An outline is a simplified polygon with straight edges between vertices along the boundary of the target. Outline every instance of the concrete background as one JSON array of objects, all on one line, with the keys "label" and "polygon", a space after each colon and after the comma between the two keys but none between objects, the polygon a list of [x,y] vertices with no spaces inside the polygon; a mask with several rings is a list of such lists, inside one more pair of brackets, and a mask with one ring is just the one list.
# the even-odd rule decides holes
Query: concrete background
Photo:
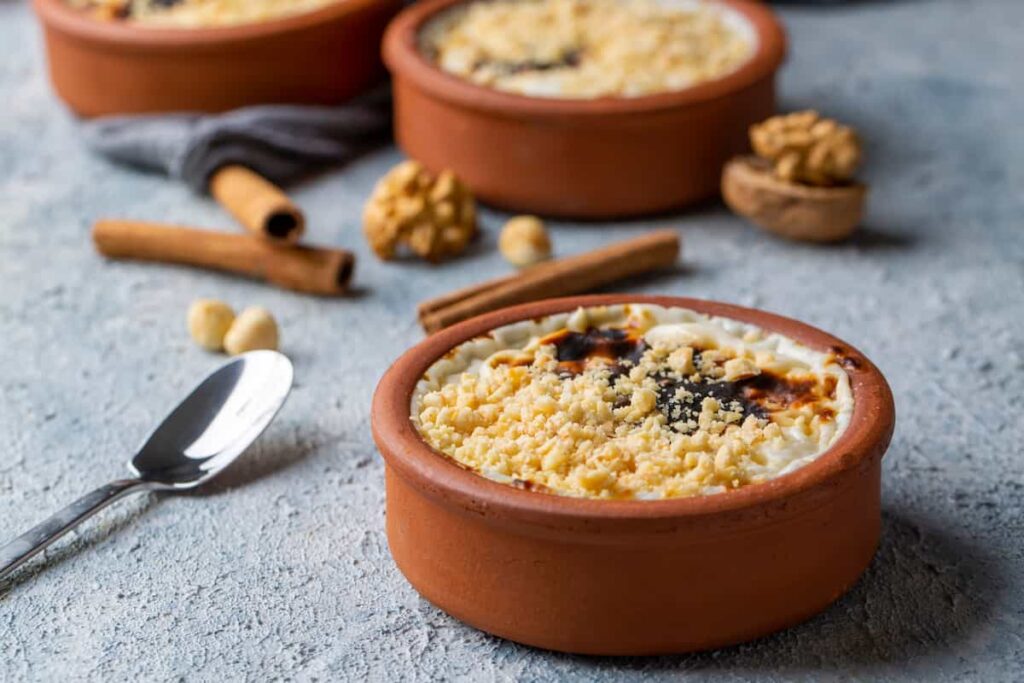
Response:
[{"label": "concrete background", "polygon": [[[503,214],[484,212],[485,237],[465,258],[441,267],[380,263],[366,250],[359,229],[360,207],[374,180],[400,156],[388,149],[295,188],[316,239],[358,252],[357,294],[339,301],[310,298],[227,277],[172,267],[104,262],[91,249],[87,228],[99,216],[136,217],[234,229],[219,207],[164,179],[126,171],[89,156],[77,142],[75,123],[47,89],[38,31],[23,2],[0,3],[0,441],[0,539],[15,535],[90,488],[120,475],[134,447],[190,386],[223,360],[191,345],[184,328],[184,311],[195,296],[219,296],[238,306],[261,303],[280,316],[284,349],[296,363],[298,387],[275,423],[246,457],[203,495],[141,498],[123,502],[26,567],[0,593],[0,680],[461,679],[465,680],[788,679],[1023,680],[1024,612],[1024,347],[1024,172],[1023,4],[1015,0],[854,2],[839,6],[784,6],[793,52],[780,82],[783,108],[816,107],[859,126],[867,140],[872,202],[866,228],[851,242],[828,249],[781,242],[752,229],[716,205],[656,222],[677,226],[685,238],[685,272],[631,285],[630,291],[688,294],[764,307],[824,327],[864,350],[885,371],[895,391],[899,426],[885,462],[884,536],[877,560],[858,586],[824,614],[775,637],[717,652],[669,658],[605,659],[557,655],[515,645],[467,628],[421,600],[392,565],[383,531],[382,465],[369,437],[368,406],[375,383],[390,361],[422,337],[413,317],[414,302],[507,269],[493,247]],[[556,226],[556,251],[567,254],[641,232],[651,223]]]}]

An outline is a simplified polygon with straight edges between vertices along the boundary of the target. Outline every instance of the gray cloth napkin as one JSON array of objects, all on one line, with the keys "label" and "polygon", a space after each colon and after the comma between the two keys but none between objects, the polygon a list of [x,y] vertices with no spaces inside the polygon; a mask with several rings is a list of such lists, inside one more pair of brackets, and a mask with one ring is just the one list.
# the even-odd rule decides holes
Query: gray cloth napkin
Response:
[{"label": "gray cloth napkin", "polygon": [[344,163],[389,139],[391,119],[390,90],[385,87],[339,106],[270,105],[249,107],[217,115],[183,113],[99,118],[84,122],[82,128],[87,147],[117,162],[164,173],[183,181],[198,193],[206,192],[209,179],[218,168],[230,164],[243,164],[277,184],[285,184],[318,167]]}]

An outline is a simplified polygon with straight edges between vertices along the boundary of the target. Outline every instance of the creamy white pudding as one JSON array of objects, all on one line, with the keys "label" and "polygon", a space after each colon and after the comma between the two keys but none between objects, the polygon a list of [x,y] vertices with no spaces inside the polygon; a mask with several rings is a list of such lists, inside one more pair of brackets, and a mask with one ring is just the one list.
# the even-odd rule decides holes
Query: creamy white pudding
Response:
[{"label": "creamy white pudding", "polygon": [[462,465],[495,481],[550,493],[609,499],[653,499],[712,494],[766,481],[806,465],[829,448],[848,425],[854,402],[849,380],[836,355],[812,349],[784,336],[732,319],[706,316],[688,309],[640,305],[589,308],[505,326],[459,345],[430,367],[416,387],[411,407],[411,419],[428,445]]},{"label": "creamy white pudding", "polygon": [[420,49],[444,71],[474,83],[499,90],[536,97],[563,98],[634,97],[684,89],[701,82],[723,77],[750,59],[757,39],[747,19],[723,4],[698,0],[479,0],[452,8],[427,23],[420,33]]}]

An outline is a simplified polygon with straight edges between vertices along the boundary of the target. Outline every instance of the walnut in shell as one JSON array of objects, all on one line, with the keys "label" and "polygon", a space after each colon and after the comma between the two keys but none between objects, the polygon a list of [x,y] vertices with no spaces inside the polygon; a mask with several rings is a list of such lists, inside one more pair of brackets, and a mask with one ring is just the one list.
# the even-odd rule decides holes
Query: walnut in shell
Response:
[{"label": "walnut in shell", "polygon": [[759,226],[787,238],[819,242],[831,242],[847,238],[861,221],[867,189],[864,185],[857,183],[828,187],[821,187],[795,183],[778,178],[769,162],[755,157],[737,157],[727,163],[723,171],[721,188],[724,201],[735,212],[746,217]]},{"label": "walnut in shell", "polygon": [[475,202],[473,196],[451,171],[445,170],[435,177],[418,162],[409,159],[396,166],[378,182],[364,209],[364,233],[371,247],[380,258],[387,260],[395,257],[400,246],[404,244],[414,253],[430,261],[438,261],[462,252],[477,232]]},{"label": "walnut in shell", "polygon": [[794,239],[822,242],[837,241],[850,235],[862,218],[867,191],[865,186],[852,180],[861,159],[859,139],[853,130],[830,119],[824,119],[816,111],[804,111],[770,118],[750,128],[751,145],[757,156],[735,157],[723,169],[721,191],[726,204],[735,212],[748,218],[757,225],[775,233]]}]

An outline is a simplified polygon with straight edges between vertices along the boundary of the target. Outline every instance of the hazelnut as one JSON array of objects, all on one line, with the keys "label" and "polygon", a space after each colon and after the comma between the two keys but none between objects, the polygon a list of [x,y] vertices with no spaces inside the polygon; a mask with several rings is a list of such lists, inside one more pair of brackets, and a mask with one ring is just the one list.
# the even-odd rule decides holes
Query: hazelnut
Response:
[{"label": "hazelnut", "polygon": [[760,370],[750,359],[744,358],[734,358],[725,362],[724,367],[725,374],[724,379],[728,381],[736,381],[756,376],[760,374]]},{"label": "hazelnut", "polygon": [[543,222],[537,216],[515,216],[507,221],[502,229],[499,239],[499,249],[503,256],[512,264],[518,267],[526,267],[548,259],[551,255],[551,243]]},{"label": "hazelnut", "polygon": [[187,315],[187,324],[190,335],[195,342],[206,349],[212,351],[218,351],[223,348],[225,336],[235,319],[234,311],[230,306],[222,301],[210,299],[198,299],[190,305]]},{"label": "hazelnut", "polygon": [[476,210],[473,196],[451,171],[443,171],[435,177],[416,161],[407,160],[389,171],[377,184],[364,209],[364,233],[371,247],[380,258],[387,260],[394,258],[400,245],[405,244],[416,254],[430,261],[436,261],[462,252],[476,234]]},{"label": "hazelnut", "polygon": [[263,349],[277,350],[279,341],[278,327],[271,313],[266,309],[261,307],[248,307],[237,316],[224,337],[224,348],[231,356],[254,350]]}]

